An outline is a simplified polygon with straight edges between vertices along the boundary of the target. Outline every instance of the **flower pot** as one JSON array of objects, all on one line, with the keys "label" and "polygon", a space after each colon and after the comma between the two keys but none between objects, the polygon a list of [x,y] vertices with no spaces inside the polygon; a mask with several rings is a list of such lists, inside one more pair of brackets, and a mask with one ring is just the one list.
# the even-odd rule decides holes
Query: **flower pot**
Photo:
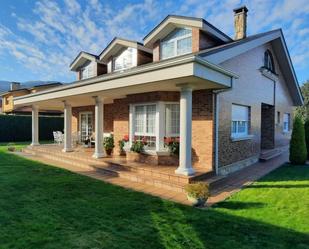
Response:
[{"label": "flower pot", "polygon": [[187,197],[188,201],[193,205],[191,206],[199,207],[203,207],[205,204],[207,200],[208,199],[197,198],[187,195]]},{"label": "flower pot", "polygon": [[106,150],[106,154],[110,156],[112,154],[112,150],[114,149],[106,149],[105,152]]}]

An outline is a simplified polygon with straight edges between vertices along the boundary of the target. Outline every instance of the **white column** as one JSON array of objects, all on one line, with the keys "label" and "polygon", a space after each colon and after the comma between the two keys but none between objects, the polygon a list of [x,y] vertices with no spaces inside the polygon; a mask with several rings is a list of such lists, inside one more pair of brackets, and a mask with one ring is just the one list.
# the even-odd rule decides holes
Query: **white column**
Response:
[{"label": "white column", "polygon": [[156,150],[157,152],[161,152],[164,151],[164,144],[165,126],[165,106],[163,102],[158,102],[156,110]]},{"label": "white column", "polygon": [[104,103],[102,98],[100,97],[95,97],[95,152],[93,155],[94,158],[100,158],[104,156],[103,141],[103,137],[104,131],[103,133],[104,126],[103,128],[104,114]]},{"label": "white column", "polygon": [[64,101],[64,145],[63,152],[71,152],[73,151],[72,144],[72,106],[66,101]]},{"label": "white column", "polygon": [[131,149],[134,138],[134,119],[133,121],[134,113],[134,107],[131,103],[130,105],[129,112],[129,146]]},{"label": "white column", "polygon": [[185,86],[181,88],[180,105],[180,147],[179,162],[179,166],[175,172],[175,173],[185,175],[190,175],[194,174],[194,170],[192,167],[192,163],[191,159],[192,157],[191,153],[192,141],[192,88],[189,86]]},{"label": "white column", "polygon": [[32,141],[31,146],[34,146],[39,145],[39,114],[38,107],[34,105],[32,107]]}]

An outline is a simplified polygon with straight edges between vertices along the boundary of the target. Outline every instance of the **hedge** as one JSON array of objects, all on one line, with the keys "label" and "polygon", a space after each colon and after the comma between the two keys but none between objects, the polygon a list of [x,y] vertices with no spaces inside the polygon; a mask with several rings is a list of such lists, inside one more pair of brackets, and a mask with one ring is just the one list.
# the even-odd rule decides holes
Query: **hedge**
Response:
[{"label": "hedge", "polygon": [[[11,115],[0,115],[0,142],[14,142],[27,141],[31,141],[32,134],[32,120],[31,116]],[[53,131],[63,131],[64,122],[63,117],[39,117],[39,140],[53,140]]]}]

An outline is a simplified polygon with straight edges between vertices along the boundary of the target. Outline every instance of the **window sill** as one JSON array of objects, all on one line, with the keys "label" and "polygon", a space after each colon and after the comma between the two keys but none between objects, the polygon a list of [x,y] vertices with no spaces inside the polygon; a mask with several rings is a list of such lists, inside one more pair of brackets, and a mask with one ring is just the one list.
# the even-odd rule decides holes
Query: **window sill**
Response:
[{"label": "window sill", "polygon": [[260,70],[261,74],[269,79],[274,80],[272,81],[277,81],[278,79],[278,75],[267,69],[268,68],[261,67]]},{"label": "window sill", "polygon": [[235,137],[231,137],[232,142],[240,141],[249,140],[253,139],[254,135],[246,135],[248,136]]}]

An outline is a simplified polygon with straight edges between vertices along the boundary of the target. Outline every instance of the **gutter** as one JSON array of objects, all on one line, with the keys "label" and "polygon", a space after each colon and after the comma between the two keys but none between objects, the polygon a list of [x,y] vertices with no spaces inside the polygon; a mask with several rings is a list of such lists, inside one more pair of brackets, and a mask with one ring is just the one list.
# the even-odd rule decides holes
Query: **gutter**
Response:
[{"label": "gutter", "polygon": [[215,95],[215,134],[215,170],[217,176],[219,173],[219,111],[220,107],[219,96],[220,93],[225,92],[232,90],[234,79],[232,79],[231,86],[231,87],[227,89],[217,90],[213,90],[213,92]]}]

